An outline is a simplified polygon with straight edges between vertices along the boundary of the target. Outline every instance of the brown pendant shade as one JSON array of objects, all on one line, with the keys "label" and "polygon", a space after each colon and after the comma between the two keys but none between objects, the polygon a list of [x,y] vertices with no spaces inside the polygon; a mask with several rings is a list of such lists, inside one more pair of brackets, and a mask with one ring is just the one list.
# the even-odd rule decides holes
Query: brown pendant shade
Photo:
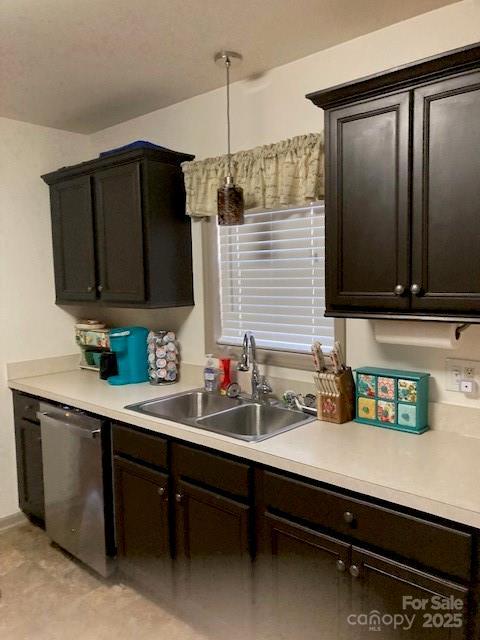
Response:
[{"label": "brown pendant shade", "polygon": [[224,185],[217,190],[217,206],[218,224],[224,226],[240,225],[244,223],[244,208],[243,189],[234,184],[232,176],[226,176]]},{"label": "brown pendant shade", "polygon": [[217,190],[217,210],[218,224],[224,226],[235,226],[244,224],[244,206],[243,189],[235,184],[232,175],[232,163],[230,139],[230,68],[233,60],[239,61],[243,58],[239,53],[230,51],[221,51],[214,55],[215,62],[223,64],[226,70],[226,105],[227,127],[227,145],[228,153],[227,158],[228,164],[227,168],[228,172],[225,178],[224,185]]}]

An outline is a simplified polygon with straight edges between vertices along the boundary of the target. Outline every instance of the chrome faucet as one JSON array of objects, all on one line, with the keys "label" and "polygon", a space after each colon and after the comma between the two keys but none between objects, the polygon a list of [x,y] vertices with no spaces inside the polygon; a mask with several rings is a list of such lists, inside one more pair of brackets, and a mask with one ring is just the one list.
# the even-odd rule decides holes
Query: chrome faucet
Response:
[{"label": "chrome faucet", "polygon": [[244,335],[242,352],[240,360],[237,366],[237,370],[245,372],[250,370],[250,359],[252,362],[251,389],[251,396],[254,401],[267,402],[267,396],[273,391],[265,376],[260,374],[256,357],[256,343],[255,338],[252,332],[248,331]]}]

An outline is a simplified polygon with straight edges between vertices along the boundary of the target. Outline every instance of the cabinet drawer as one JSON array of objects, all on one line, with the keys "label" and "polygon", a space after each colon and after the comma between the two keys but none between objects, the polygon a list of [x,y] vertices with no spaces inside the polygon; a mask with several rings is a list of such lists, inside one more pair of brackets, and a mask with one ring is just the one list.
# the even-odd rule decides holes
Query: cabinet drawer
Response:
[{"label": "cabinet drawer", "polygon": [[269,472],[263,472],[264,500],[266,509],[276,511],[346,535],[357,540],[422,564],[450,575],[469,580],[471,569],[472,539],[471,534],[434,523],[387,508],[352,498]]},{"label": "cabinet drawer", "polygon": [[123,426],[118,424],[114,424],[112,430],[112,436],[113,452],[116,454],[125,455],[137,460],[166,469],[168,459],[167,442],[164,438],[147,433],[141,432],[127,426]]},{"label": "cabinet drawer", "polygon": [[37,399],[19,392],[14,392],[14,411],[16,419],[23,419],[33,423],[40,424],[36,413],[39,409],[39,402]]},{"label": "cabinet drawer", "polygon": [[249,490],[249,466],[238,461],[226,459],[214,454],[175,443],[173,447],[173,456],[175,471],[178,476],[189,479],[232,494],[248,498]]}]

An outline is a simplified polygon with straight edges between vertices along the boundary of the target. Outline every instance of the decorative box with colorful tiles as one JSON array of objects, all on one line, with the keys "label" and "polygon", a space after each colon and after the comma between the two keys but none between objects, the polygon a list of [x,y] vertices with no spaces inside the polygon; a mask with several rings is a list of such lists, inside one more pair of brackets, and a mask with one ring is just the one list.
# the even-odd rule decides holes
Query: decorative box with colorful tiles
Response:
[{"label": "decorative box with colorful tiles", "polygon": [[428,413],[429,373],[414,372],[372,367],[361,367],[356,370],[356,422],[419,434],[428,430]]}]

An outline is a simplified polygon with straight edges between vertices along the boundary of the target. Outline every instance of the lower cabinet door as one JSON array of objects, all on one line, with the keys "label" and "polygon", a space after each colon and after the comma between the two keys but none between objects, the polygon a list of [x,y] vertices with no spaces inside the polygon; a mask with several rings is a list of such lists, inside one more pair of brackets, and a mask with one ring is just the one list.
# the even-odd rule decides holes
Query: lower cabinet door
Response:
[{"label": "lower cabinet door", "polygon": [[181,586],[184,597],[182,601],[186,606],[191,605],[198,610],[202,609],[206,616],[220,625],[226,624],[230,630],[229,637],[238,632],[239,637],[244,635],[249,616],[248,609],[251,592],[250,521],[250,507],[242,503],[219,494],[212,490],[201,488],[183,480],[178,480],[175,486],[177,567],[181,572]]},{"label": "lower cabinet door", "polygon": [[19,506],[25,514],[38,520],[41,525],[44,521],[45,515],[43,471],[40,425],[21,418],[15,418],[15,430],[19,500]]},{"label": "lower cabinet door", "polygon": [[353,605],[349,620],[356,639],[370,639],[375,635],[385,640],[394,640],[398,638],[405,640],[465,640],[471,637],[468,631],[467,600],[468,590],[459,585],[410,568],[402,564],[353,547],[351,565]]},{"label": "lower cabinet door", "polygon": [[351,546],[342,541],[268,513],[259,518],[259,548],[257,557],[256,586],[256,625],[259,637],[298,638],[305,640],[345,640],[351,637],[347,622],[350,606],[351,580],[348,571]]},{"label": "lower cabinet door", "polygon": [[171,562],[168,509],[168,475],[116,456],[114,462],[116,537],[118,561],[121,571],[150,588],[160,592],[169,591],[171,587]]}]

